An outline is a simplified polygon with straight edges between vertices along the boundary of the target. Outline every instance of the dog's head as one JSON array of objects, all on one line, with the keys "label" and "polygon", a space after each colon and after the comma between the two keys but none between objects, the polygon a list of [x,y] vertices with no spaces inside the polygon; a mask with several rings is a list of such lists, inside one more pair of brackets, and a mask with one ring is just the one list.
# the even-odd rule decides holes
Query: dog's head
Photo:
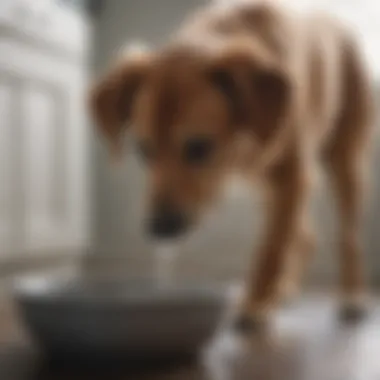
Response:
[{"label": "dog's head", "polygon": [[197,220],[200,213],[216,196],[233,157],[235,137],[242,131],[262,147],[269,146],[274,137],[282,128],[284,115],[289,107],[290,87],[288,77],[261,50],[234,45],[213,52],[189,47],[179,46],[168,48],[158,54],[141,56],[120,62],[97,83],[91,94],[91,110],[101,131],[107,138],[114,152],[120,152],[123,133],[129,125],[136,137],[139,154],[148,169],[150,179],[149,194],[150,215],[148,224],[149,232],[157,237],[174,237],[183,233]]}]

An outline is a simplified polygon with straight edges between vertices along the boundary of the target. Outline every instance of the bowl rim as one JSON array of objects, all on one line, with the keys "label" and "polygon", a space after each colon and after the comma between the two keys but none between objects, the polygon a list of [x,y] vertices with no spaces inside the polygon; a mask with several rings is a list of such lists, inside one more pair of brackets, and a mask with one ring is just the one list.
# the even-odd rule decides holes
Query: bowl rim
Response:
[{"label": "bowl rim", "polygon": [[[16,301],[27,302],[71,304],[69,305],[78,304],[89,307],[95,307],[98,305],[107,305],[127,307],[146,306],[144,307],[189,306],[192,304],[210,306],[216,304],[223,303],[227,297],[227,287],[214,283],[192,283],[189,287],[185,281],[169,288],[161,288],[151,285],[153,279],[149,277],[118,279],[107,278],[106,280],[102,279],[87,279],[80,276],[49,274],[34,274],[32,275],[24,275],[18,276],[11,281],[11,293]],[[70,290],[70,285],[82,284],[86,286],[87,280],[89,285],[94,284],[98,286],[105,283],[117,286],[144,282],[149,285],[149,291],[127,292],[116,294],[111,292],[100,294],[82,292],[78,292],[74,297],[69,291],[65,293],[65,289]]]}]

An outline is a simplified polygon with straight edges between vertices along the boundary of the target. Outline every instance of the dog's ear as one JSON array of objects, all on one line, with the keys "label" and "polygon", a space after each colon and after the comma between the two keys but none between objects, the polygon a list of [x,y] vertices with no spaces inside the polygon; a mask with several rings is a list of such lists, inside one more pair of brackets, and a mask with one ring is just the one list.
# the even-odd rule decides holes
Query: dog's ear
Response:
[{"label": "dog's ear", "polygon": [[147,75],[150,65],[150,60],[147,54],[133,57],[128,57],[117,62],[115,66],[109,70],[104,77],[99,80],[93,87],[90,92],[89,101],[89,108],[94,120],[100,131],[106,138],[110,145],[111,151],[116,157],[120,156],[122,149],[123,134],[130,119],[134,100],[138,91]]},{"label": "dog's ear", "polygon": [[270,141],[279,129],[286,114],[286,110],[290,104],[291,92],[291,86],[288,75],[278,67],[266,56],[253,53],[249,48],[234,47],[223,52],[216,57],[208,68],[207,74],[213,85],[221,91],[230,105],[232,122],[234,126],[239,126],[252,131],[256,138],[264,144]]}]

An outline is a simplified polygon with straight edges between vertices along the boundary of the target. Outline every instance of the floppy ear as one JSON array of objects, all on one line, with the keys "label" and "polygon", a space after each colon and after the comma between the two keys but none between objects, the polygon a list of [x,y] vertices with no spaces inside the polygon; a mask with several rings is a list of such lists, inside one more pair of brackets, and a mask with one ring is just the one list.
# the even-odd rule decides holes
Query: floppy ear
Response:
[{"label": "floppy ear", "polygon": [[266,57],[253,54],[249,49],[236,47],[223,52],[212,62],[208,69],[208,76],[214,86],[219,89],[227,99],[231,112],[231,120],[233,125],[252,132],[259,142],[266,144],[271,141],[284,123],[288,108],[291,102],[291,85],[287,74],[273,63]]},{"label": "floppy ear", "polygon": [[137,56],[133,58],[127,58],[119,62],[102,78],[95,84],[90,92],[89,103],[90,110],[100,131],[110,143],[111,152],[117,156],[122,152],[122,138],[130,118],[134,99],[147,74],[149,66],[149,60],[147,56]]}]

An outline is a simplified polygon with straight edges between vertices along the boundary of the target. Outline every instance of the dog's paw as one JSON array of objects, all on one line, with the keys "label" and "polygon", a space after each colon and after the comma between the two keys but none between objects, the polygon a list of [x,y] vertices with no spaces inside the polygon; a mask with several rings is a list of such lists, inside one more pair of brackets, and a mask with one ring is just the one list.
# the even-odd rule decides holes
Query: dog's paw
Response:
[{"label": "dog's paw", "polygon": [[232,324],[233,330],[239,334],[247,335],[250,334],[257,334],[262,333],[266,331],[268,326],[268,322],[266,318],[253,314],[241,313],[234,318]]},{"label": "dog's paw", "polygon": [[368,313],[366,305],[364,304],[345,303],[341,305],[338,311],[338,315],[339,321],[345,324],[355,324],[359,323],[365,319]]},{"label": "dog's paw", "polygon": [[340,306],[338,312],[338,317],[341,323],[352,324],[360,323],[364,319],[365,319],[368,313],[369,302],[368,295],[364,294],[359,294],[355,295],[349,295],[342,298]]},{"label": "dog's paw", "polygon": [[290,290],[285,292],[281,294],[278,300],[279,306],[285,309],[292,308],[296,304],[299,299],[301,293],[297,290],[295,289],[290,291]]},{"label": "dog's paw", "polygon": [[240,334],[248,334],[254,331],[258,327],[255,322],[255,320],[248,315],[242,314],[237,316],[236,316],[234,320],[232,322],[232,326],[234,331]]}]

